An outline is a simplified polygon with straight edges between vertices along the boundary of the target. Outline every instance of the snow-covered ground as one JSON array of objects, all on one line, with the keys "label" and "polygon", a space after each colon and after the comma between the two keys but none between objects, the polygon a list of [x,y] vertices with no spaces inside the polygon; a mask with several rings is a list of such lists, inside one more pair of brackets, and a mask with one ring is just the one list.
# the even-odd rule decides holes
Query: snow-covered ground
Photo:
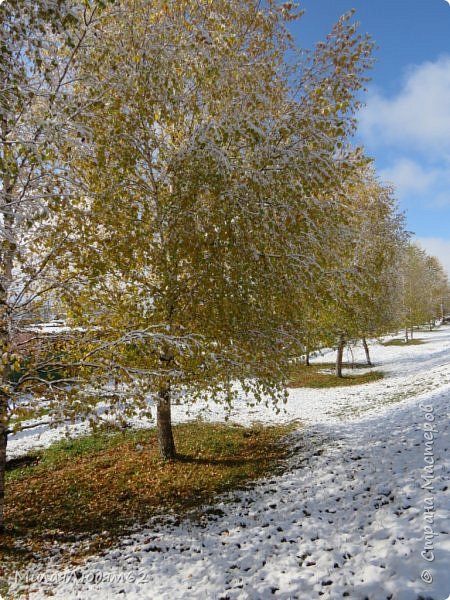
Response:
[{"label": "snow-covered ground", "polygon": [[[371,344],[371,352],[375,370],[382,370],[386,376],[383,380],[366,385],[324,389],[304,389],[290,390],[287,404],[275,408],[271,404],[250,406],[243,393],[231,411],[225,404],[203,403],[174,405],[172,409],[173,422],[179,422],[199,418],[209,421],[221,421],[227,418],[232,422],[247,424],[251,422],[272,423],[282,423],[297,419],[306,424],[321,423],[329,424],[357,418],[362,415],[383,413],[388,405],[410,400],[424,393],[450,386],[450,327],[445,326],[430,333],[422,332],[416,336],[426,341],[425,345],[413,345],[405,348],[385,347],[377,343]],[[14,458],[37,448],[45,447],[67,435],[79,435],[88,431],[89,427],[84,423],[77,423],[51,429],[46,425],[20,431],[8,438],[8,458]],[[365,361],[363,348],[356,347],[344,360],[357,363]],[[148,427],[154,425],[154,421],[143,418],[129,419],[130,424],[137,427]],[[334,362],[335,352],[331,350],[312,360],[312,362]],[[47,422],[48,417],[43,417],[40,421]],[[38,419],[26,423],[40,423]],[[360,368],[355,373],[364,372]]]},{"label": "snow-covered ground", "polygon": [[[306,426],[292,435],[292,454],[285,472],[262,482],[251,489],[223,496],[213,509],[180,522],[169,516],[164,524],[155,520],[100,557],[93,557],[76,572],[61,571],[56,560],[47,564],[45,582],[32,586],[31,598],[43,598],[48,591],[57,599],[86,598],[165,599],[176,600],[184,598],[257,600],[269,598],[391,600],[447,599],[450,595],[449,474],[450,327],[443,327],[431,333],[419,333],[426,344],[402,348],[373,345],[371,355],[377,369],[385,371],[386,379],[360,386],[319,390],[291,390],[287,406],[281,412],[262,406],[247,408],[242,400],[229,415],[233,422],[277,422],[300,419]],[[18,455],[37,445],[46,445],[63,433],[59,430],[49,431],[43,427],[39,439],[34,431],[10,440],[9,454]],[[228,414],[220,405],[196,405],[190,412],[182,405],[174,407],[174,418],[179,421],[200,415],[206,420],[219,420]],[[362,361],[362,351],[356,348],[354,360]],[[326,354],[316,360],[328,362],[334,357]]]}]

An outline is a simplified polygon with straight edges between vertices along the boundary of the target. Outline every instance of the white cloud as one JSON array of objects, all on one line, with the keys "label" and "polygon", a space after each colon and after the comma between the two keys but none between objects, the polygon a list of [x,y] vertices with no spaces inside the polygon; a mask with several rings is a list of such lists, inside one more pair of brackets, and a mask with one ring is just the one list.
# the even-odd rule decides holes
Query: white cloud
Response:
[{"label": "white cloud", "polygon": [[421,246],[425,249],[428,254],[432,256],[436,256],[438,258],[450,277],[450,240],[440,238],[424,237],[418,237],[417,240]]},{"label": "white cloud", "polygon": [[425,200],[427,205],[438,207],[450,206],[450,168],[444,166],[440,168],[430,166],[422,164],[415,160],[403,157],[394,161],[392,165],[379,171],[379,175],[382,181],[391,184],[395,187],[397,198],[407,200],[412,197],[419,197]]},{"label": "white cloud", "polygon": [[428,191],[440,176],[440,171],[436,170],[425,170],[419,163],[407,158],[400,158],[390,167],[379,171],[379,175],[382,180],[393,184],[401,197],[410,193],[416,194]]},{"label": "white cloud", "polygon": [[450,152],[450,56],[443,56],[435,62],[428,62],[410,69],[399,94],[391,98],[375,93],[369,95],[366,108],[361,111],[360,120],[360,131],[364,138],[373,144],[386,143],[402,146],[415,143],[415,151],[437,150],[445,154]]}]

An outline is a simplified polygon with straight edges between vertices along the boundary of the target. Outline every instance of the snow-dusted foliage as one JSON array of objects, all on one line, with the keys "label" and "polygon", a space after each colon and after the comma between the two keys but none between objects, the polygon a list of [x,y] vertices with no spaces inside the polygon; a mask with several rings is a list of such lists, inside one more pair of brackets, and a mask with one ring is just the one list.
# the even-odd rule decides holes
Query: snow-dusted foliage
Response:
[{"label": "snow-dusted foliage", "polygon": [[445,314],[445,305],[449,292],[449,284],[446,272],[436,257],[430,257],[419,245],[411,243],[405,249],[402,256],[398,281],[400,294],[399,303],[400,322],[405,329],[405,336],[407,341],[409,333],[413,336],[413,327],[429,323],[432,328],[436,319],[442,319]]},{"label": "snow-dusted foliage", "polygon": [[[43,249],[41,242],[44,228],[53,215],[62,209],[69,194],[68,175],[65,153],[81,134],[75,122],[82,108],[73,94],[74,66],[79,49],[84,42],[96,11],[94,6],[60,0],[32,2],[18,0],[0,5],[0,350],[2,358],[0,369],[0,463],[3,466],[9,415],[14,406],[17,393],[21,387],[29,387],[33,380],[39,379],[36,365],[31,366],[36,354],[29,349],[30,342],[35,350],[39,341],[22,330],[27,319],[35,318],[46,299],[61,282],[53,266],[53,259],[59,250],[57,240],[53,247]],[[2,526],[3,484],[0,483],[0,527]]]},{"label": "snow-dusted foliage", "polygon": [[298,57],[285,28],[285,19],[292,17],[286,6],[235,0],[213,2],[116,2],[97,27],[96,44],[85,53],[83,68],[91,78],[76,91],[88,101],[103,93],[104,102],[96,102],[87,121],[91,132],[85,146],[75,153],[73,168],[85,190],[73,204],[70,231],[58,267],[79,275],[65,295],[74,322],[93,334],[87,347],[78,340],[81,363],[90,362],[98,384],[113,376],[134,386],[136,405],[145,406],[145,392],[158,393],[160,422],[166,424],[166,456],[174,454],[170,433],[170,392],[187,385],[192,397],[214,390],[229,399],[234,379],[256,392],[282,399],[289,352],[298,352],[303,339],[298,328],[300,302],[320,292],[323,271],[333,253],[347,208],[342,201],[342,184],[360,162],[360,155],[345,148],[365,68],[370,60],[371,43],[357,35],[349,17],[343,18],[311,57]]}]

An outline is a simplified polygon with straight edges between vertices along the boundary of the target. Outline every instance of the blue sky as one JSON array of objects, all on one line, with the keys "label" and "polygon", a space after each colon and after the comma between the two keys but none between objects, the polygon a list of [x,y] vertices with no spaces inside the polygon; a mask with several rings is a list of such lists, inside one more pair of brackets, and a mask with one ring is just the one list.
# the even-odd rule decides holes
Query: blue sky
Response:
[{"label": "blue sky", "polygon": [[367,154],[375,159],[377,170],[381,179],[394,185],[400,208],[406,212],[407,227],[429,253],[437,256],[450,274],[450,4],[445,0],[305,0],[299,4],[305,11],[304,18],[290,26],[299,46],[309,48],[325,36],[339,16],[353,8],[362,33],[369,33],[378,46],[375,52],[376,63],[370,74],[371,78],[365,98],[366,106],[360,113],[357,141],[364,144]]}]

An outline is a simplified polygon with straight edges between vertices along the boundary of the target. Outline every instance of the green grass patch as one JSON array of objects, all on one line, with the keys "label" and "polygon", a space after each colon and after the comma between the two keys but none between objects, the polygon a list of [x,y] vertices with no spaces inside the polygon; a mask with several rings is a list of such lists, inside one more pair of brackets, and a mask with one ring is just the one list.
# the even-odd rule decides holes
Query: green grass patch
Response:
[{"label": "green grass patch", "polygon": [[420,339],[410,339],[406,342],[407,341],[403,338],[396,338],[383,343],[381,344],[386,347],[393,346],[406,346],[421,345],[426,343],[424,340]]},{"label": "green grass patch", "polygon": [[[315,364],[308,366],[302,364],[292,365],[288,385],[291,388],[327,388],[345,386],[359,385],[376,381],[382,379],[384,375],[379,371],[371,371],[364,373],[346,374],[341,378],[337,377],[334,373],[324,373],[323,370],[335,368],[333,363],[323,363],[321,364]],[[354,365],[355,369],[362,368],[367,368],[367,365]],[[344,365],[344,368],[349,368],[351,365]]]},{"label": "green grass patch", "polygon": [[178,452],[177,460],[165,461],[159,457],[156,430],[144,430],[109,433],[101,432],[71,440],[64,440],[25,459],[18,459],[7,472],[6,509],[6,532],[0,543],[0,560],[25,562],[38,554],[44,558],[55,539],[63,541],[86,538],[86,548],[79,547],[80,555],[99,551],[130,526],[147,521],[151,517],[173,511],[181,515],[191,509],[213,501],[220,492],[236,488],[272,472],[289,453],[285,436],[294,429],[294,425],[245,427],[222,424],[193,422],[174,426],[174,435]]}]

